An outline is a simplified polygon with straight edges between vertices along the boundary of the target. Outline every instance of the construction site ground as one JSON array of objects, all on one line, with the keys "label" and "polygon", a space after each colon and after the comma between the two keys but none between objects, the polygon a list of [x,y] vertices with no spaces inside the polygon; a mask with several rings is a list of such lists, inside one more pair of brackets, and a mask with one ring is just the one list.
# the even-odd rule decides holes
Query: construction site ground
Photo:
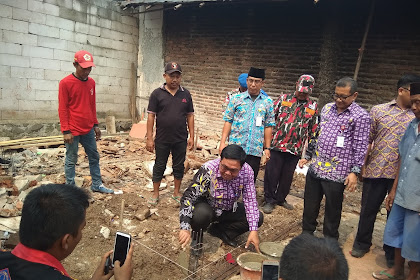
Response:
[{"label": "construction site ground", "polygon": [[[154,154],[146,151],[144,141],[124,135],[106,138],[98,142],[98,147],[101,157],[101,168],[104,184],[116,190],[121,190],[122,194],[109,195],[92,192],[92,202],[87,211],[87,223],[81,241],[74,251],[63,263],[69,274],[78,279],[89,279],[106,251],[112,250],[116,231],[120,230],[131,233],[135,247],[133,279],[188,279],[192,272],[188,270],[189,248],[181,248],[178,242],[179,224],[179,203],[171,198],[173,191],[173,175],[167,174],[163,181],[167,186],[161,190],[159,205],[151,207],[146,203],[151,194],[150,161],[154,160]],[[372,250],[362,259],[352,258],[349,254],[357,229],[360,208],[361,190],[345,194],[339,241],[342,246],[350,267],[350,280],[372,279],[371,272],[386,268],[382,244],[382,236],[387,215],[382,211],[378,216],[375,226]],[[31,175],[38,175],[38,182],[31,182],[25,191],[45,183],[65,183],[64,166],[65,149],[60,146],[54,148],[40,149],[36,147],[15,151],[9,154],[9,158],[15,158],[12,172],[15,179]],[[296,207],[290,211],[277,206],[271,215],[265,215],[264,225],[259,229],[260,241],[276,241],[285,243],[293,237],[299,234],[303,208],[303,194],[305,182],[305,175],[295,174],[288,202]],[[195,279],[239,279],[239,266],[233,262],[239,254],[248,251],[244,247],[247,235],[239,236],[241,246],[237,248],[230,247],[204,232],[204,251],[195,274]],[[201,150],[187,153],[186,171],[181,190],[188,186],[196,170],[206,161],[216,157],[218,136],[201,136]],[[91,182],[86,154],[81,147],[79,151],[79,159],[76,171],[78,185],[88,190]],[[18,215],[22,206],[18,198],[20,194],[7,192],[8,211],[10,219]],[[262,167],[257,180],[257,193],[259,204],[263,203],[263,189],[264,167]],[[3,170],[3,176],[10,175],[11,170]],[[322,233],[322,206],[319,229]]]}]

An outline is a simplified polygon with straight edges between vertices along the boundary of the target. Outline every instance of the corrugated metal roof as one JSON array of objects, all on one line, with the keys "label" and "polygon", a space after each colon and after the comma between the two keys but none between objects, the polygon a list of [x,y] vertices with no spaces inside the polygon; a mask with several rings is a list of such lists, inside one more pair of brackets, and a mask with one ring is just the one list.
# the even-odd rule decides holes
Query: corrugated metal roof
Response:
[{"label": "corrugated metal roof", "polygon": [[186,3],[201,2],[205,2],[228,1],[230,0],[126,0],[120,1],[116,0],[119,2],[120,2],[121,6],[134,5],[145,5],[156,4],[175,3]]}]

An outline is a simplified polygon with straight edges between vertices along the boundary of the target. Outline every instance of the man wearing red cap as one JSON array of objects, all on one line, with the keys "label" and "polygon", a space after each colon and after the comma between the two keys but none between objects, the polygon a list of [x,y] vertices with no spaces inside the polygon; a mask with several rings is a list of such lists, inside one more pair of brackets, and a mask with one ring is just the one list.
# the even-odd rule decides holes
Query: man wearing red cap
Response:
[{"label": "man wearing red cap", "polygon": [[58,110],[60,121],[61,129],[66,147],[65,170],[66,184],[70,184],[75,185],[75,166],[77,162],[79,142],[83,146],[88,157],[92,183],[91,190],[104,193],[113,193],[113,190],[105,187],[102,182],[99,164],[99,155],[97,148],[96,141],[100,139],[101,135],[96,114],[96,100],[95,81],[89,75],[94,64],[92,55],[86,51],[82,50],[75,53],[73,65],[77,70],[60,81],[59,88],[59,106]]}]

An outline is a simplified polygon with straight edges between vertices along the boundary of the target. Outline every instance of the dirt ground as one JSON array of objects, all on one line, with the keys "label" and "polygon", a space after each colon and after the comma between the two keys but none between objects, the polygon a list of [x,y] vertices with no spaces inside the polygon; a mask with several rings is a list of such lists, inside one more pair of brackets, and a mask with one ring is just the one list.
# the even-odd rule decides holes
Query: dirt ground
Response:
[{"label": "dirt ground", "polygon": [[[168,186],[160,191],[160,200],[158,205],[150,208],[147,204],[147,198],[151,196],[149,172],[143,162],[154,160],[154,155],[146,151],[144,141],[123,136],[104,139],[99,144],[98,149],[101,155],[101,169],[105,185],[124,192],[121,194],[108,195],[96,193],[92,194],[92,202],[87,211],[87,224],[83,231],[83,237],[75,250],[63,263],[69,274],[78,279],[89,279],[98,265],[103,254],[113,248],[115,232],[121,230],[131,234],[135,245],[134,260],[134,279],[188,279],[188,272],[183,266],[189,254],[189,250],[180,248],[178,242],[179,220],[178,216],[179,204],[171,198],[173,190],[173,176],[169,175],[163,180]],[[300,233],[300,226],[303,209],[303,194],[305,182],[305,176],[296,173],[288,200],[296,207],[292,212],[278,206],[271,215],[265,215],[264,223],[259,232],[261,241],[278,241],[290,239]],[[204,233],[204,253],[200,260],[196,279],[229,279],[239,272],[239,267],[225,259],[230,252],[233,260],[244,251],[247,233],[240,237],[241,247],[235,248],[222,244],[220,240]],[[21,167],[27,174],[46,174],[42,182],[64,183],[63,167],[64,153],[49,156],[37,155],[45,160],[28,162]],[[340,229],[340,244],[348,247],[357,229],[358,215],[360,208],[361,190],[346,194],[343,207],[343,217]],[[198,151],[187,155],[187,169],[181,189],[184,190],[190,182],[196,169],[205,161],[216,156]],[[84,150],[80,149],[76,174],[81,177],[83,188],[90,188],[90,180],[88,163]],[[263,200],[263,184],[264,170],[262,167],[257,180],[257,194],[260,206]],[[382,236],[379,229],[375,242],[380,246]],[[367,274],[350,279],[371,279]],[[146,218],[135,218],[150,211],[151,215]],[[109,229],[109,237],[100,232],[105,231]],[[381,259],[381,251],[377,250],[377,258]],[[322,232],[322,219],[320,219],[320,228]],[[121,208],[123,213],[121,218]]]}]

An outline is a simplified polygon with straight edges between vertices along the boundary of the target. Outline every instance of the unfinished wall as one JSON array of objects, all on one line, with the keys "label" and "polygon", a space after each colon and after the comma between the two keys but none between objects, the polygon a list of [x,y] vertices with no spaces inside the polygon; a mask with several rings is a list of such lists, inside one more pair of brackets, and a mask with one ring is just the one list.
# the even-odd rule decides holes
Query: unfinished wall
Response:
[{"label": "unfinished wall", "polygon": [[[5,124],[34,122],[43,123],[58,122],[58,82],[74,70],[72,63],[75,52],[81,49],[89,50],[93,55],[96,66],[91,73],[91,77],[96,80],[98,118],[103,119],[107,114],[115,115],[117,119],[130,119],[129,106],[130,84],[135,77],[132,73],[132,63],[137,64],[138,40],[138,16],[124,16],[112,0],[24,0],[0,0],[0,119],[2,136],[10,136],[10,127]],[[50,131],[41,134],[50,134]]]},{"label": "unfinished wall", "polygon": [[[359,0],[353,1],[341,1],[333,10],[328,5],[330,1],[321,1],[315,6],[312,1],[295,0],[278,3],[261,2],[255,3],[227,3],[217,4],[207,3],[200,9],[197,5],[185,6],[176,11],[169,10],[165,12],[165,59],[178,61],[184,68],[184,84],[192,93],[196,111],[196,122],[201,130],[222,131],[222,113],[220,105],[227,91],[237,86],[237,76],[242,72],[247,72],[250,66],[266,68],[266,90],[273,99],[283,92],[292,92],[297,79],[302,73],[312,74],[319,83],[315,84],[314,95],[317,99],[321,95],[326,102],[330,102],[336,79],[346,75],[353,76],[370,6],[370,1]],[[364,107],[369,108],[373,105],[391,100],[395,96],[397,79],[405,72],[414,72],[420,75],[420,34],[416,31],[420,28],[420,23],[415,21],[419,4],[413,0],[402,3],[387,0],[378,2],[367,42],[366,49],[359,74],[360,93],[358,100]]]}]

